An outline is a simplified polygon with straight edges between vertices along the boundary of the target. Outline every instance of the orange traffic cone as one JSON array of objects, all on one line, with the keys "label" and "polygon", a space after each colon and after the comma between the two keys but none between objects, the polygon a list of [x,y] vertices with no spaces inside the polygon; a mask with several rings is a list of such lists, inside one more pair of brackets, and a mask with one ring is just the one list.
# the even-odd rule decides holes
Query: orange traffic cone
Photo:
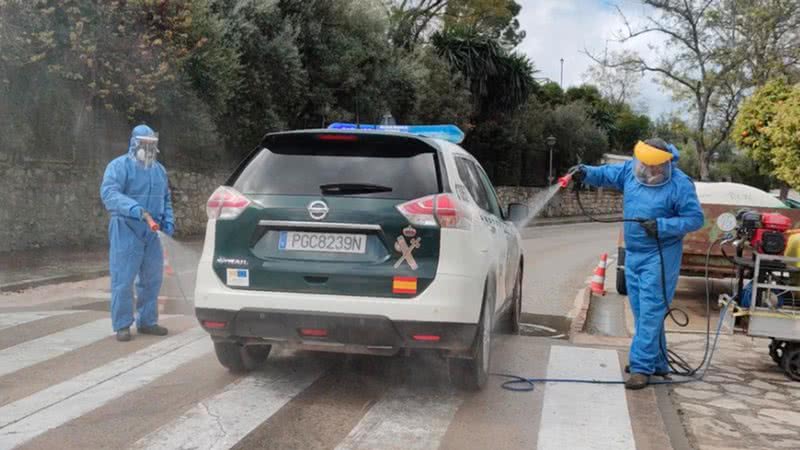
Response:
[{"label": "orange traffic cone", "polygon": [[602,296],[606,294],[604,287],[606,272],[608,253],[603,253],[591,279],[590,287],[593,294]]}]

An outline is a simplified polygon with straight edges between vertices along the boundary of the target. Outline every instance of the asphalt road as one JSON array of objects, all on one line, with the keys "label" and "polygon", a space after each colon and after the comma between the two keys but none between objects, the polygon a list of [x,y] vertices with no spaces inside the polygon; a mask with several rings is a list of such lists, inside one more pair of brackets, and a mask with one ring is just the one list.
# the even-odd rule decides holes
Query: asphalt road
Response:
[{"label": "asphalt road", "polygon": [[608,253],[610,258],[616,258],[617,238],[620,225],[614,224],[586,223],[537,227],[525,229],[523,233],[526,258],[526,268],[523,289],[523,311],[525,321],[554,329],[561,335],[568,326],[568,322],[565,318],[575,306],[576,290],[585,285],[598,263],[601,253]]},{"label": "asphalt road", "polygon": [[[169,337],[136,336],[132,343],[116,343],[109,329],[107,279],[65,284],[0,296],[0,448],[165,448],[404,448],[502,449],[533,448],[662,449],[671,447],[653,389],[627,394],[620,385],[537,385],[535,392],[514,393],[501,389],[502,378],[492,377],[486,389],[476,394],[451,388],[444,362],[434,355],[386,358],[356,357],[275,350],[266,366],[246,376],[228,374],[216,361],[211,343],[191,315],[190,299],[184,299],[180,291],[191,292],[191,259],[198,249],[174,247],[169,257],[176,275],[168,276],[162,301],[162,324],[170,328]],[[563,315],[569,308],[601,252],[613,247],[614,228],[589,224],[527,229],[525,310],[529,317]],[[623,355],[618,349],[573,346],[569,341],[530,336],[513,336],[497,333],[493,342],[492,371],[533,377],[560,376],[620,379]]]}]

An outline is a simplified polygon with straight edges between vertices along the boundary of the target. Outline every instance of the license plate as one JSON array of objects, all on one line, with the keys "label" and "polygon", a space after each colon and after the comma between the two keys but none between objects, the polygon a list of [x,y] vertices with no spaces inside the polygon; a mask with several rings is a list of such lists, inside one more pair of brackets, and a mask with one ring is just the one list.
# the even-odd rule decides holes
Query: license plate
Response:
[{"label": "license plate", "polygon": [[362,234],[321,233],[313,232],[299,232],[283,231],[280,234],[279,245],[279,250],[286,251],[301,251],[324,252],[362,254],[366,253],[366,246],[367,236]]}]

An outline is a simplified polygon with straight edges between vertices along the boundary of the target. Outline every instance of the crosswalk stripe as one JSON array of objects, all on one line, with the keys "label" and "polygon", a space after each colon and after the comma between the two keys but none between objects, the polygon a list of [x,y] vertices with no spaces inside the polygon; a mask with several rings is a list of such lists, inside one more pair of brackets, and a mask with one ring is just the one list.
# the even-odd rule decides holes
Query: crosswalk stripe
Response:
[{"label": "crosswalk stripe", "polygon": [[187,363],[209,352],[210,341],[200,336],[185,345],[168,352],[137,367],[75,394],[57,403],[50,405],[6,426],[0,427],[0,448],[12,448],[28,441],[50,430],[77,418],[109,402],[141,387]]},{"label": "crosswalk stripe", "polygon": [[111,335],[111,319],[102,319],[72,328],[0,350],[0,377],[16,371],[85,346]]},{"label": "crosswalk stripe", "polygon": [[67,310],[63,311],[46,311],[24,312],[4,313],[0,313],[0,330],[24,324],[38,320],[50,317],[75,313],[79,311],[76,310]]},{"label": "crosswalk stripe", "polygon": [[264,369],[230,385],[220,393],[198,404],[173,422],[167,424],[134,444],[134,449],[173,449],[180,448],[227,449],[233,446],[316,380],[325,371],[325,365],[320,361],[305,357],[298,360],[296,356],[285,358],[271,358]]},{"label": "crosswalk stripe", "polygon": [[390,390],[370,410],[337,448],[339,450],[383,448],[392,448],[395,444],[404,449],[437,449],[464,398],[451,389],[420,389],[416,386],[413,391],[406,387],[399,387]]},{"label": "crosswalk stripe", "polygon": [[205,333],[199,326],[154,344],[136,352],[61,383],[55,385],[0,408],[0,429],[33,414],[109,380],[178,348],[204,337]]},{"label": "crosswalk stripe", "polygon": [[[537,448],[541,450],[582,449],[636,449],[623,385],[609,385],[562,383],[551,383],[546,385]],[[620,379],[621,373],[617,352],[612,350],[557,346],[553,346],[550,351],[547,378],[562,378],[608,380]]]}]

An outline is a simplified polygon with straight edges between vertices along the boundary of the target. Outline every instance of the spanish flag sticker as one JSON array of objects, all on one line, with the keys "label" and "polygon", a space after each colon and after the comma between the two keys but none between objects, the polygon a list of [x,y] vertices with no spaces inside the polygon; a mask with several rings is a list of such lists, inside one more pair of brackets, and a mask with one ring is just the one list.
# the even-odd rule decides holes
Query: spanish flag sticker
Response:
[{"label": "spanish flag sticker", "polygon": [[393,288],[392,292],[395,294],[417,294],[417,277],[393,277]]}]

